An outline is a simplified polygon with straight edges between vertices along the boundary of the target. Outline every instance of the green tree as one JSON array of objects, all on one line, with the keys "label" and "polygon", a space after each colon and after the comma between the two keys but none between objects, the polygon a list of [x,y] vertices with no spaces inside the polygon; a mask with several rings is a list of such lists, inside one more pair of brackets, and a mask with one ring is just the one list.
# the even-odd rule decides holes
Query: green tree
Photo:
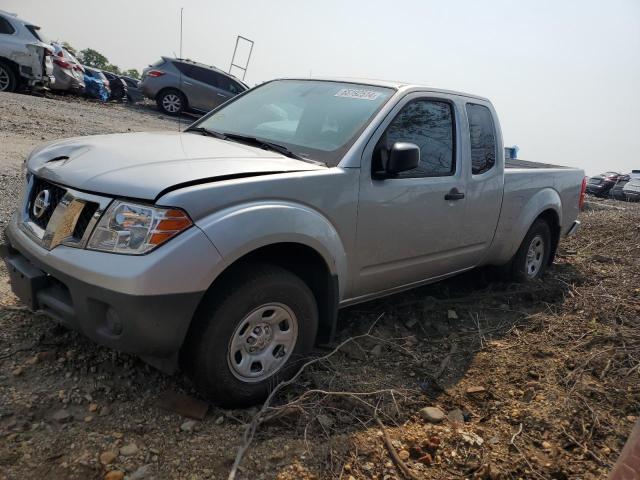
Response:
[{"label": "green tree", "polygon": [[117,65],[109,64],[102,70],[105,70],[113,73],[121,76],[122,72],[118,66]]},{"label": "green tree", "polygon": [[91,48],[87,48],[79,51],[79,57],[82,63],[90,67],[96,68],[101,70],[104,69],[108,69],[109,65],[108,59],[103,55],[97,51]]},{"label": "green tree", "polygon": [[139,71],[136,69],[128,69],[130,70],[122,71],[123,75],[131,77],[136,79],[140,79],[141,76]]}]

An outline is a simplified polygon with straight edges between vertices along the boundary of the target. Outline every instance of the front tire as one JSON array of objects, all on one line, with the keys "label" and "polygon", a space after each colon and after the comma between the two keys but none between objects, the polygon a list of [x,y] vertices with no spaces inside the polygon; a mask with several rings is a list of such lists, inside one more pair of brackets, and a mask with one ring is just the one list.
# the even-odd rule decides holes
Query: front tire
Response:
[{"label": "front tire", "polygon": [[252,405],[264,399],[276,384],[293,376],[311,350],[315,341],[318,325],[318,310],[313,293],[301,279],[289,271],[273,265],[252,265],[232,273],[203,303],[198,311],[183,351],[183,364],[199,391],[222,407],[234,408]]},{"label": "front tire", "polygon": [[178,115],[186,109],[186,98],[180,91],[173,89],[169,89],[161,92],[156,99],[157,107],[163,112],[169,115],[175,116]]},{"label": "front tire", "polygon": [[4,62],[0,62],[0,92],[15,92],[17,89],[18,83],[16,75],[13,69],[9,65]]},{"label": "front tire", "polygon": [[547,222],[541,219],[537,219],[530,228],[512,261],[512,275],[515,280],[521,282],[530,282],[541,278],[544,273],[549,262],[551,251],[551,231]]}]

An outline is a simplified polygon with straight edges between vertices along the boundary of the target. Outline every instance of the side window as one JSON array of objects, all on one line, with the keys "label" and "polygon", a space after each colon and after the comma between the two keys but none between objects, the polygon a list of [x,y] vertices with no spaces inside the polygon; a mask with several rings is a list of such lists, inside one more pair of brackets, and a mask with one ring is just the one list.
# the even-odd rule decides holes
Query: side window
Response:
[{"label": "side window", "polygon": [[390,149],[395,142],[408,142],[416,144],[420,149],[420,163],[418,167],[412,170],[400,173],[398,178],[449,176],[455,174],[453,112],[450,103],[432,100],[417,100],[409,103],[401,110],[388,127],[374,156],[374,164],[378,155],[378,161],[384,165]]},{"label": "side window", "polygon": [[191,65],[179,62],[173,62],[173,64],[183,75],[197,79],[194,73],[195,68]]},{"label": "side window", "polygon": [[0,34],[12,34],[16,31],[15,30],[11,24],[5,18],[0,16]]},{"label": "side window", "polygon": [[220,81],[220,75],[213,71],[205,68],[195,67],[196,75],[193,77],[202,82],[214,87],[219,87]]},{"label": "side window", "polygon": [[219,87],[224,90],[235,95],[241,92],[242,90],[238,84],[234,81],[228,77],[220,76],[220,83]]},{"label": "side window", "polygon": [[470,137],[472,172],[475,175],[484,173],[491,169],[495,165],[496,159],[496,138],[492,115],[489,109],[485,106],[474,104],[467,104],[466,107],[469,125]]}]

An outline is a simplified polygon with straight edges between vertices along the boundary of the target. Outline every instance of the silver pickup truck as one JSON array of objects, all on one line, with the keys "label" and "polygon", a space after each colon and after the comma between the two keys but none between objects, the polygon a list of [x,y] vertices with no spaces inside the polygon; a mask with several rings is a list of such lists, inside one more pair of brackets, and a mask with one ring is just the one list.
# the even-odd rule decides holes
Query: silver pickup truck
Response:
[{"label": "silver pickup truck", "polygon": [[239,95],[180,132],[137,133],[74,138],[51,143],[35,150],[26,163],[26,186],[22,204],[6,231],[7,243],[3,249],[14,291],[27,305],[107,346],[137,355],[164,370],[185,369],[202,393],[222,406],[248,405],[261,399],[277,381],[291,375],[316,342],[329,342],[334,332],[338,309],[455,275],[481,265],[502,265],[519,281],[537,280],[552,261],[561,236],[575,233],[585,186],[582,170],[525,163],[506,168],[500,127],[492,104],[482,97],[399,83],[334,80],[287,79],[268,82]]}]

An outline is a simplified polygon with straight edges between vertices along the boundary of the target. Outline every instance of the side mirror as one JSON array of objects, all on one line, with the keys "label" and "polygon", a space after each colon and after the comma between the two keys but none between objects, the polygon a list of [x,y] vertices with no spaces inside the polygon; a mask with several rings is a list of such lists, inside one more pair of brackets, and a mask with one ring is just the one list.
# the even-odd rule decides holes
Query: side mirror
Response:
[{"label": "side mirror", "polygon": [[420,149],[416,144],[405,142],[396,142],[393,145],[389,153],[389,158],[385,170],[386,174],[393,175],[416,168],[419,164],[420,160]]}]

